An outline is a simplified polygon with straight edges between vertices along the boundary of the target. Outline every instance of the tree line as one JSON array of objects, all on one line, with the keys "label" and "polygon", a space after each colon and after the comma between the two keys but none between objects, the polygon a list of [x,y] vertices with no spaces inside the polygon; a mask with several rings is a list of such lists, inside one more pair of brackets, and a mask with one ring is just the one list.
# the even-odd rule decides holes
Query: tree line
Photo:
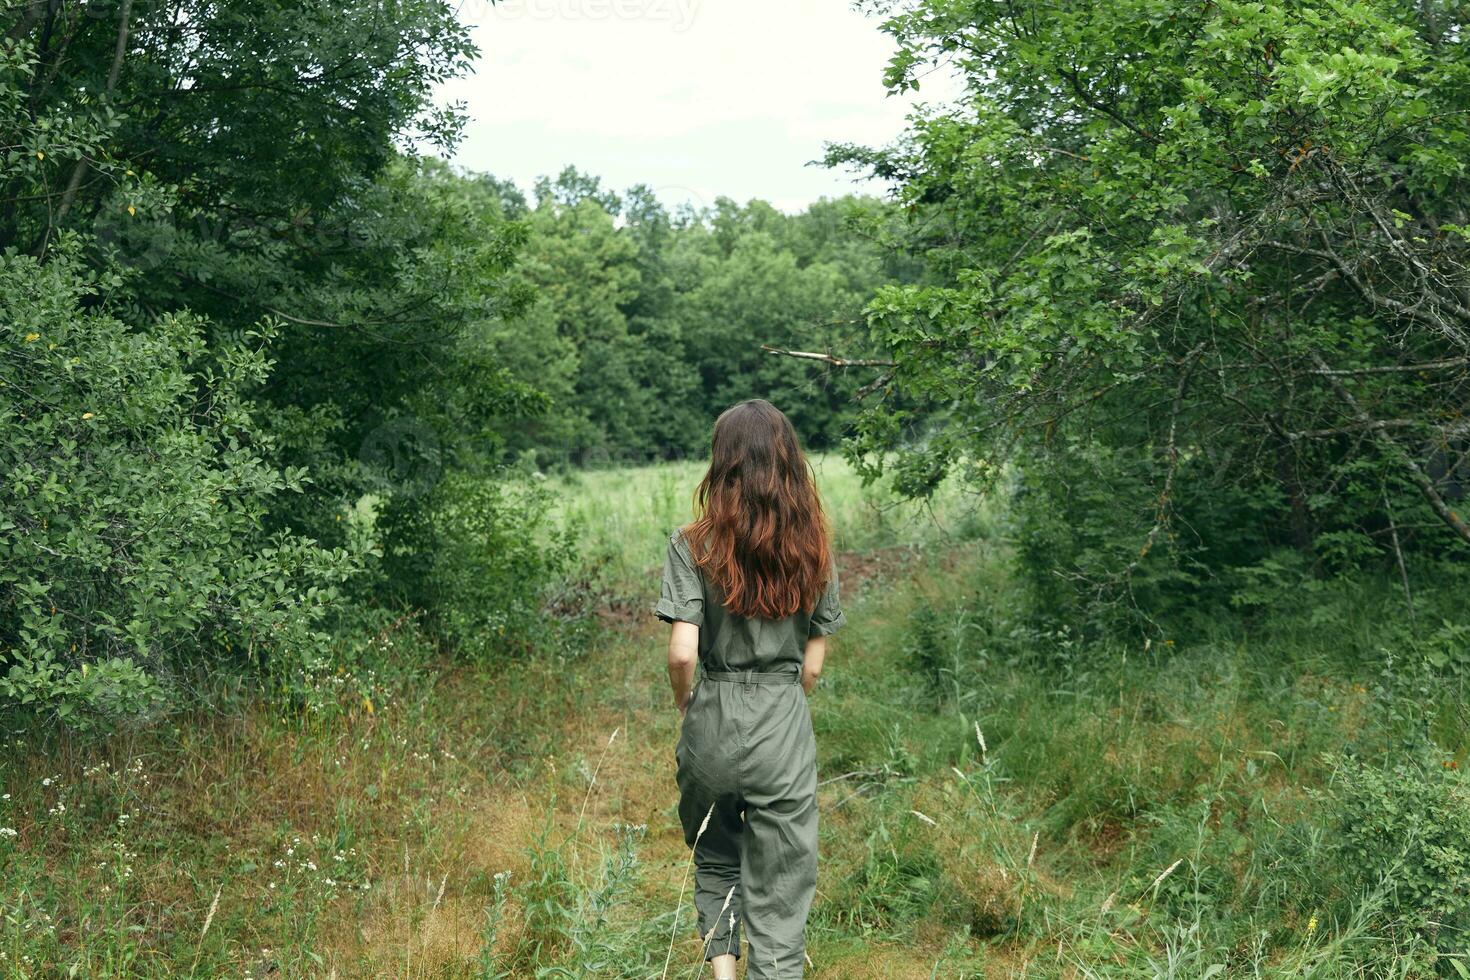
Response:
[{"label": "tree line", "polygon": [[699,454],[712,416],[735,399],[761,394],[784,406],[815,449],[843,447],[870,475],[920,499],[949,477],[1010,493],[1017,561],[1049,621],[1101,626],[1126,618],[1148,630],[1172,610],[1260,607],[1336,573],[1389,574],[1426,620],[1465,565],[1470,464],[1470,225],[1464,169],[1470,84],[1462,4],[1364,0],[1161,7],[1147,0],[1057,10],[1011,0],[870,4],[897,44],[886,82],[903,93],[937,69],[956,74],[964,95],[920,110],[891,147],[832,146],[827,161],[886,181],[892,195],[819,202],[798,215],[728,199],[670,209],[646,186],[616,193],[576,168],[541,180],[529,194],[494,176],[464,173],[409,146],[452,149],[465,120],[431,98],[439,81],[466,70],[476,52],[450,3],[9,0],[0,27],[0,703],[77,724],[166,705],[220,672],[246,671],[282,681],[404,615],[419,615],[447,647],[473,654],[531,649],[545,633],[546,591],[575,568],[576,535],[551,525],[545,489],[523,474]]},{"label": "tree line", "polygon": [[479,652],[525,649],[540,632],[542,593],[574,561],[574,547],[548,525],[546,496],[516,474],[547,467],[658,459],[700,452],[712,414],[730,400],[757,393],[787,401],[819,447],[838,443],[853,382],[819,378],[760,350],[759,343],[812,347],[866,342],[860,308],[875,288],[913,273],[880,244],[895,215],[877,200],[825,201],[798,215],[723,199],[672,213],[644,186],[617,195],[575,169],[541,182],[529,199],[508,182],[451,168],[430,152],[452,150],[465,119],[432,100],[435,85],[467,69],[476,52],[452,5],[442,1],[218,4],[201,0],[9,0],[0,16],[0,673],[0,706],[78,725],[165,708],[231,671],[262,674],[288,691],[300,671],[415,610],[448,645]]}]

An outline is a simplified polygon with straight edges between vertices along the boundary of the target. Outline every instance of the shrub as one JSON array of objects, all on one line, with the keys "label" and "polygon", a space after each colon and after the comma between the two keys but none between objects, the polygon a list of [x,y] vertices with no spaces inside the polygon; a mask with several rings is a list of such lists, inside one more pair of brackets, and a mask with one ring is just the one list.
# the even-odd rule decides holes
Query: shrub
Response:
[{"label": "shrub", "polygon": [[470,657],[542,648],[551,623],[542,606],[547,592],[570,569],[575,552],[571,537],[551,525],[552,493],[537,482],[454,471],[437,482],[425,495],[390,497],[383,506],[379,524],[384,538],[384,566],[388,593],[408,607],[425,610],[430,627],[442,641]]},{"label": "shrub", "polygon": [[0,549],[0,705],[53,716],[78,728],[159,706],[182,693],[178,680],[191,670],[226,662],[268,663],[278,658],[307,656],[324,641],[318,626],[340,580],[354,568],[346,552],[322,550],[307,539],[260,530],[267,500],[300,485],[301,473],[281,473],[266,462],[243,391],[266,378],[265,333],[253,333],[217,350],[205,346],[201,321],[186,314],[166,314],[144,330],[132,330],[108,313],[102,298],[116,282],[84,271],[72,241],[43,264],[24,256],[0,255]]},{"label": "shrub", "polygon": [[1376,891],[1383,893],[1383,920],[1402,925],[1443,951],[1463,952],[1464,938],[1470,934],[1470,787],[1457,769],[1415,761],[1384,770],[1355,761],[1338,759],[1334,783],[1335,825],[1330,836],[1339,874],[1350,896]]}]

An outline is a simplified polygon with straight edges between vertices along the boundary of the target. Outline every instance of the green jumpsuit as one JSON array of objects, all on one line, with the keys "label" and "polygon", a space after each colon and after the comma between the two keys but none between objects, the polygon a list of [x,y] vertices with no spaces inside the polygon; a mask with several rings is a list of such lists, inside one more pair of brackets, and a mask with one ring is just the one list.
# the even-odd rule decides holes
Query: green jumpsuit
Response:
[{"label": "green jumpsuit", "polygon": [[[656,615],[665,622],[682,621],[699,625],[699,675],[685,716],[676,750],[679,814],[686,841],[694,849],[695,899],[701,937],[712,934],[705,957],[740,953],[741,926],[749,946],[747,978],[802,977],[805,963],[805,924],[816,888],[817,820],[815,745],[807,701],[799,682],[807,638],[830,634],[844,624],[835,571],[815,609],[780,620],[741,617],[725,610],[721,593],[701,573],[681,532],[669,539]],[[699,830],[707,815],[710,819],[701,837]]]}]

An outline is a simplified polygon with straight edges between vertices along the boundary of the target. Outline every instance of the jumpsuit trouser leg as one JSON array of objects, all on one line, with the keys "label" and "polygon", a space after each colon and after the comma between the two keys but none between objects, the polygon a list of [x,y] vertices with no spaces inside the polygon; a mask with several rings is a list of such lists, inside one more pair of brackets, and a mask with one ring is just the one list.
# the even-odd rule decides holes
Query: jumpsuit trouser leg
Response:
[{"label": "jumpsuit trouser leg", "polygon": [[751,980],[803,977],[805,962],[805,925],[815,892],[817,853],[817,823],[815,747],[806,697],[794,679],[785,675],[758,675],[759,683],[702,679],[688,707],[677,750],[680,818],[687,844],[694,847],[695,895],[700,937],[711,936],[703,951],[707,959],[727,953],[739,956],[742,925],[748,944],[747,977]]}]

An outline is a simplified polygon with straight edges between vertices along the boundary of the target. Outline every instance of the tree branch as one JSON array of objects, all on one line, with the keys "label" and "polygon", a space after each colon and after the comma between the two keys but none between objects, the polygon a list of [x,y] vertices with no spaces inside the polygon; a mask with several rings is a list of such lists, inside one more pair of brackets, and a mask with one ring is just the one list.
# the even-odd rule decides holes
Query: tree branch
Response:
[{"label": "tree branch", "polygon": [[1470,527],[1444,500],[1432,481],[1418,464],[1388,432],[1386,428],[1371,417],[1337,376],[1333,374],[1321,355],[1314,351],[1310,355],[1311,359],[1355,420],[1369,431],[1384,448],[1402,464],[1411,480],[1424,496],[1430,507],[1465,543],[1470,544]]},{"label": "tree branch", "polygon": [[1319,369],[1303,372],[1310,375],[1332,377],[1341,377],[1387,373],[1416,373],[1422,371],[1439,370],[1470,365],[1470,357],[1459,357],[1405,365],[1387,365],[1353,369],[1333,369],[1323,370]]},{"label": "tree branch", "polygon": [[[133,0],[122,0],[113,57],[109,70],[103,95],[103,102],[110,101],[118,81],[127,46]],[[54,223],[59,225],[69,212],[77,196],[84,175],[88,166],[88,161],[84,153],[76,163],[55,214]]]},{"label": "tree branch", "polygon": [[1393,419],[1389,420],[1374,420],[1336,427],[1283,433],[1287,441],[1294,442],[1308,439],[1327,438],[1383,429],[1412,427],[1423,424],[1409,419]]},{"label": "tree branch", "polygon": [[1171,504],[1172,487],[1178,467],[1177,424],[1183,409],[1184,398],[1191,378],[1207,345],[1202,341],[1184,356],[1184,366],[1173,396],[1165,454],[1168,464],[1164,484],[1158,497],[1156,520],[1137,556],[1129,565],[1124,576],[1131,580],[1132,573],[1151,550],[1159,534],[1168,523]]},{"label": "tree branch", "polygon": [[821,353],[785,350],[768,345],[762,344],[761,349],[770,353],[801,359],[813,360],[823,362],[839,368],[858,367],[894,367],[896,362],[886,359],[857,359],[841,358],[825,353]]}]

